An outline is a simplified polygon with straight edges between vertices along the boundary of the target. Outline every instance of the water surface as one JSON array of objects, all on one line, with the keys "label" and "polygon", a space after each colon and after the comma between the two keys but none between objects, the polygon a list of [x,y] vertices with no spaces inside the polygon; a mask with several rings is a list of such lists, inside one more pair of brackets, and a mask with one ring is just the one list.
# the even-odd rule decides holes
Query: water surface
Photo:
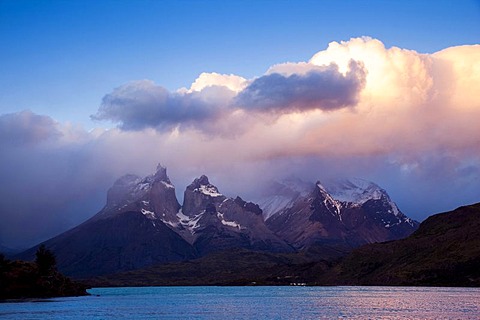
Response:
[{"label": "water surface", "polygon": [[180,318],[189,319],[480,319],[480,288],[435,288],[413,287],[139,287],[137,288],[96,288],[89,290],[92,296],[84,297],[60,298],[22,302],[9,302],[0,304],[0,319],[176,319]]}]

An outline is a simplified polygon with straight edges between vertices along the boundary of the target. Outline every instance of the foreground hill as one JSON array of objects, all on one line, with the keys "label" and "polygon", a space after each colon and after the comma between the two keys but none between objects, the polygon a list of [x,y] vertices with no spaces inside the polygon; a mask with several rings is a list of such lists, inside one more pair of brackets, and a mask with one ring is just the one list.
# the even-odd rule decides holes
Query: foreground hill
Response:
[{"label": "foreground hill", "polygon": [[339,264],[328,273],[321,276],[317,279],[320,283],[329,284],[370,285],[467,286],[480,286],[480,203],[461,207],[453,211],[439,214],[430,217],[423,222],[415,233],[405,239],[383,243],[369,244],[355,250],[350,254]]}]

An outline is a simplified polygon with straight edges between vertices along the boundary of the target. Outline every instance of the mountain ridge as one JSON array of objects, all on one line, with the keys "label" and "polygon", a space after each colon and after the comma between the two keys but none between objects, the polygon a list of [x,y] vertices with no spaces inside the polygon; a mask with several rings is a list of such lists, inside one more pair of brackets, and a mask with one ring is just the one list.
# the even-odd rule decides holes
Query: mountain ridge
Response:
[{"label": "mountain ridge", "polygon": [[[201,175],[185,188],[182,206],[177,200],[174,186],[168,177],[166,168],[158,165],[156,172],[143,178],[130,174],[120,177],[108,191],[106,204],[93,218],[43,243],[57,255],[59,269],[73,277],[86,277],[132,270],[155,264],[187,260],[226,250],[237,249],[274,253],[292,253],[299,250],[311,250],[321,257],[339,257],[360,244],[403,236],[391,233],[395,228],[377,225],[380,231],[373,237],[360,237],[352,230],[362,225],[352,223],[348,230],[343,221],[341,204],[331,196],[318,181],[310,192],[306,192],[310,184],[294,180],[295,186],[279,191],[293,197],[286,207],[274,213],[265,221],[263,211],[258,204],[246,201],[239,197],[233,198],[223,195],[216,186],[211,183],[206,175]],[[374,209],[367,211],[362,206],[362,213],[368,222],[376,210],[386,215],[388,210],[392,211],[391,201],[384,190],[385,197],[383,205],[375,202]],[[276,225],[269,222],[282,217],[296,205],[305,214],[289,222],[280,219],[281,223]],[[31,257],[37,246],[17,256],[25,259]],[[296,239],[288,230],[296,229]],[[412,224],[406,232],[416,229]]]}]

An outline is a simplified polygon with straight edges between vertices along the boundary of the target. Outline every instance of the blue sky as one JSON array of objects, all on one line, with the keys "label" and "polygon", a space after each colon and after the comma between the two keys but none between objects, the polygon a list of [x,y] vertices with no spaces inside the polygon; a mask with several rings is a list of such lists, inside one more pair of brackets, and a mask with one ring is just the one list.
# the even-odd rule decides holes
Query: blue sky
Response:
[{"label": "blue sky", "polygon": [[431,53],[454,45],[478,43],[480,38],[480,1],[186,1],[48,1],[0,0],[0,86],[2,90],[0,97],[0,110],[5,113],[28,109],[41,114],[48,114],[58,121],[71,121],[91,128],[98,125],[91,122],[88,115],[95,113],[103,96],[114,88],[133,80],[150,79],[170,90],[189,86],[201,72],[233,73],[248,78],[259,76],[271,65],[288,61],[305,61],[332,41],[348,40],[353,37],[366,36],[381,39],[387,47],[394,46],[411,49],[424,53]]},{"label": "blue sky", "polygon": [[193,179],[205,173],[224,194],[254,201],[262,182],[293,175],[312,182],[330,178],[359,177],[379,183],[406,214],[420,221],[431,214],[480,201],[480,102],[477,97],[480,87],[480,1],[272,1],[152,1],[0,0],[0,221],[0,243],[14,247],[32,245],[68,229],[92,216],[104,205],[106,191],[117,178],[126,173],[150,174],[159,162],[166,165],[179,196]]}]

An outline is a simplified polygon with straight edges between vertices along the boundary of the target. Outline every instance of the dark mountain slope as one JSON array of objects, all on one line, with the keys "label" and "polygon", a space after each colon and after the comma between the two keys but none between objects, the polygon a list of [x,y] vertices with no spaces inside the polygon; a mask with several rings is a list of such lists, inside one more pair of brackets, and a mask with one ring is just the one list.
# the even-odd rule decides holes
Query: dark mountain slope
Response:
[{"label": "dark mountain slope", "polygon": [[125,212],[121,215],[89,222],[44,243],[47,247],[55,253],[57,257],[59,270],[72,277],[80,277],[112,273],[122,271],[135,269],[158,263],[183,260],[194,257],[194,249],[177,234],[161,223],[154,225],[139,212]]},{"label": "dark mountain slope", "polygon": [[[44,243],[47,248],[55,253],[59,270],[69,276],[76,277],[83,277],[113,273],[145,267],[152,264],[183,260],[195,257],[196,253],[192,245],[169,227],[172,219],[177,219],[176,214],[180,207],[175,195],[175,190],[166,173],[166,169],[159,166],[155,174],[142,178],[132,175],[127,175],[117,180],[108,192],[107,203],[103,209],[88,221]],[[18,259],[32,260],[38,245],[14,257]]]},{"label": "dark mountain slope", "polygon": [[430,217],[421,224],[418,230],[406,239],[382,243],[366,245],[355,250],[343,260],[340,264],[327,274],[319,277],[318,282],[323,283],[357,285],[408,285],[449,286],[480,286],[480,203],[472,205],[461,207],[453,211],[439,214]]},{"label": "dark mountain slope", "polygon": [[226,251],[213,253],[195,260],[158,265],[139,270],[135,270],[123,273],[98,277],[87,281],[90,286],[151,286],[174,285],[289,285],[293,283],[304,283],[314,274],[324,273],[331,266],[330,262],[323,260],[313,260],[310,256],[299,253],[272,253],[253,251],[242,249],[233,249]]}]

